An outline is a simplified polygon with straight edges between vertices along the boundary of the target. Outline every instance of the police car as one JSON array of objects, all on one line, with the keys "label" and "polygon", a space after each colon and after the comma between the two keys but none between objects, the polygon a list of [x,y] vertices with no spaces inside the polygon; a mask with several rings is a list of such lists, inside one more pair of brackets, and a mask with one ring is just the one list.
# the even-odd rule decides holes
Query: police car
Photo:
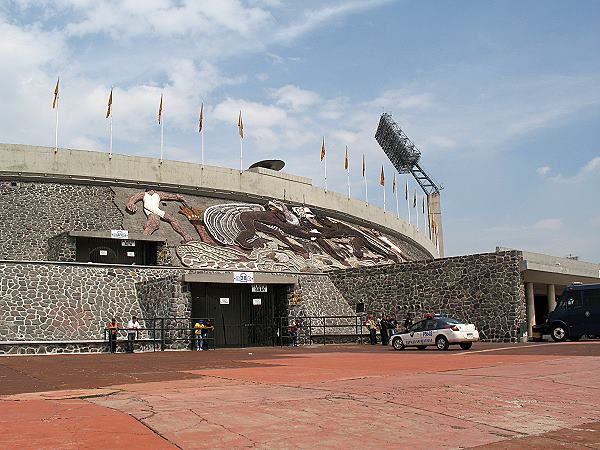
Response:
[{"label": "police car", "polygon": [[414,346],[420,349],[435,345],[440,350],[446,350],[450,345],[457,344],[464,350],[470,349],[473,342],[479,341],[479,334],[474,324],[465,324],[458,320],[447,316],[427,314],[424,319],[414,324],[407,329],[401,332],[392,335],[389,344],[396,350],[402,350],[406,347],[410,346]]}]

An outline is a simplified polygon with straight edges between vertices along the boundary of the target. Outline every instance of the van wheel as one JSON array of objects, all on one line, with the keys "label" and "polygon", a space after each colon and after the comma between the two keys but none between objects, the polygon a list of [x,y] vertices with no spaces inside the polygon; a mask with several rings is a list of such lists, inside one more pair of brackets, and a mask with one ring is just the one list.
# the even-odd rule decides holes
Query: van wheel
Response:
[{"label": "van wheel", "polygon": [[569,339],[571,341],[576,342],[578,341],[583,337],[580,335],[576,336],[570,336]]},{"label": "van wheel", "polygon": [[395,338],[394,338],[392,342],[392,346],[394,349],[395,350],[402,350],[406,347],[405,346],[402,339],[399,337]]},{"label": "van wheel", "polygon": [[446,337],[442,335],[437,337],[435,343],[436,341],[436,347],[440,350],[447,350],[449,347],[449,343]]},{"label": "van wheel", "polygon": [[459,344],[461,348],[461,349],[466,350],[470,349],[472,347],[472,343],[470,342],[466,342],[468,343],[461,343]]},{"label": "van wheel", "polygon": [[565,326],[560,324],[558,324],[553,326],[550,333],[553,340],[557,342],[561,342],[565,341],[568,337],[568,332]]}]

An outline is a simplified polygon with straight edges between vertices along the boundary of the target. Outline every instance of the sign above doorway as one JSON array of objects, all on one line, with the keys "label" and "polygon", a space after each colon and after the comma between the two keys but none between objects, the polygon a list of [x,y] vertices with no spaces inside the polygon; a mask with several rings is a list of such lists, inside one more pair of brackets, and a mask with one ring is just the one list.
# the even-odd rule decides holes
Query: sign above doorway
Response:
[{"label": "sign above doorway", "polygon": [[252,272],[233,272],[233,277],[234,283],[245,283],[249,284],[254,283],[254,273]]},{"label": "sign above doorway", "polygon": [[268,288],[266,284],[253,284],[252,287],[252,292],[255,293],[264,293],[268,292]]}]

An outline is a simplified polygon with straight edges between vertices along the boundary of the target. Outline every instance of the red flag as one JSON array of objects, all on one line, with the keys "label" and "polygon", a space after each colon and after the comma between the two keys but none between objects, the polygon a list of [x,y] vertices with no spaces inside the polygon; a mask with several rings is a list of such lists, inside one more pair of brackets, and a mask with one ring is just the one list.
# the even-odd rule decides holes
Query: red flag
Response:
[{"label": "red flag", "polygon": [[324,140],[324,136],[323,139],[321,153],[321,161],[323,161],[325,159],[326,153]]},{"label": "red flag", "polygon": [[158,119],[158,124],[162,124],[161,123],[163,108],[163,96],[161,93],[160,106],[159,104]]}]

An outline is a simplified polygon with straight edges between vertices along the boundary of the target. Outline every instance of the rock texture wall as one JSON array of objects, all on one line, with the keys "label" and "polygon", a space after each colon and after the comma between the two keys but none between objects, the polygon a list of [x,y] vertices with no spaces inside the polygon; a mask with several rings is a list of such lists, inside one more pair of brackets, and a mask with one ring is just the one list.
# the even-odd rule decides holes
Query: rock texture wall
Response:
[{"label": "rock texture wall", "polygon": [[518,329],[525,321],[525,300],[519,265],[522,257],[519,251],[498,253],[480,254],[401,264],[390,266],[341,270],[330,273],[330,279],[352,307],[358,302],[364,302],[367,312],[378,313],[382,311],[397,314],[401,319],[408,310],[418,317],[427,312],[446,313],[476,324],[484,340],[509,341],[518,339]]},{"label": "rock texture wall", "polygon": [[48,260],[48,240],[65,231],[88,231],[118,229],[122,228],[123,218],[121,213],[114,202],[114,192],[110,187],[58,184],[52,183],[15,182],[1,181],[0,186],[0,225],[0,260]]}]

